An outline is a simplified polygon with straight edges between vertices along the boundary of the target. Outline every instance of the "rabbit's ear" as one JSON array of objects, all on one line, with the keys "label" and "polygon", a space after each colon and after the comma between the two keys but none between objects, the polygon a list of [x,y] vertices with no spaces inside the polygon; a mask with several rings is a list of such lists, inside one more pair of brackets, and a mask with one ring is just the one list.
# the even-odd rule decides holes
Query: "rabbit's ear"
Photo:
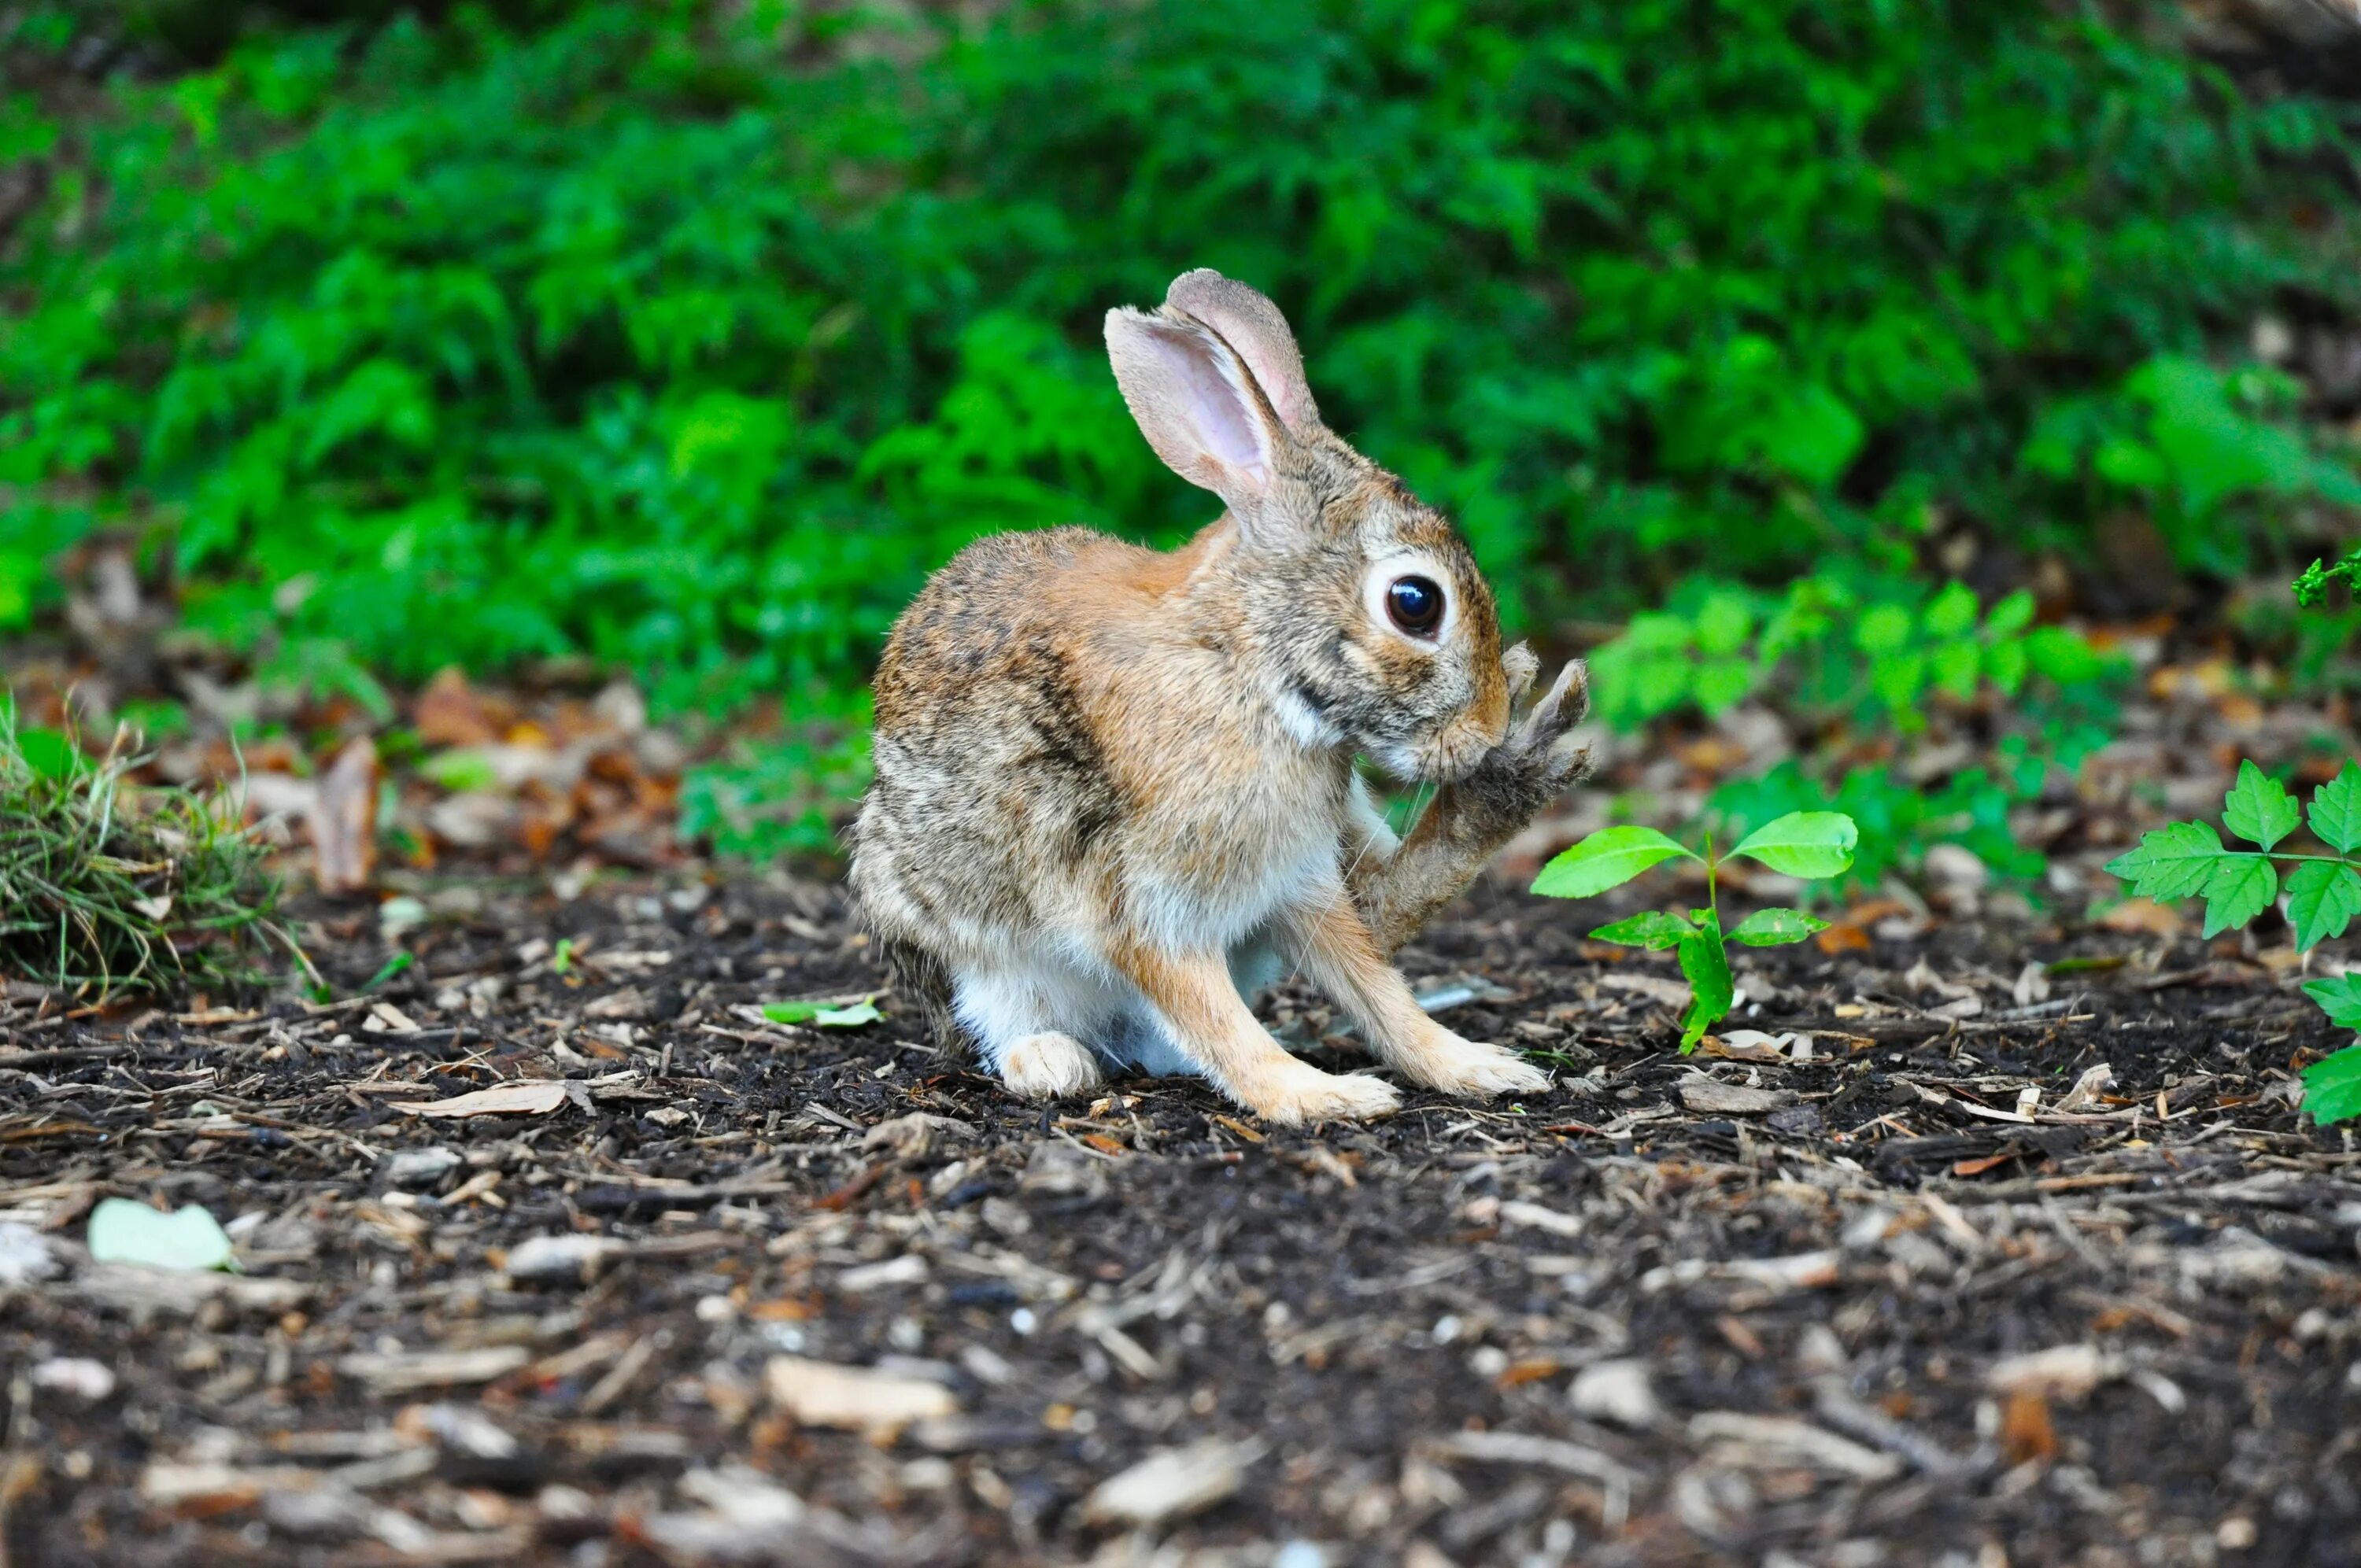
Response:
[{"label": "rabbit's ear", "polygon": [[1289,429],[1300,435],[1320,425],[1320,416],[1304,375],[1300,350],[1286,320],[1275,303],[1258,291],[1208,269],[1198,269],[1177,277],[1168,290],[1167,303],[1213,326],[1239,354]]},{"label": "rabbit's ear", "polygon": [[1105,334],[1111,360],[1120,389],[1144,435],[1163,461],[1180,477],[1218,495],[1245,521],[1257,514],[1272,481],[1279,447],[1290,437],[1245,363],[1215,330],[1169,309],[1153,313],[1120,307],[1107,313]]}]

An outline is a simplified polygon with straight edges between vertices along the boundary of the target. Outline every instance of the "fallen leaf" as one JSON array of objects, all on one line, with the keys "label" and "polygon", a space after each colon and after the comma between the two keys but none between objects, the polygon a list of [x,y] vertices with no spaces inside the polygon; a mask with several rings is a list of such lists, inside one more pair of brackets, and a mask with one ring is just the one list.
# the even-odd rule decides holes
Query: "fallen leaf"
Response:
[{"label": "fallen leaf", "polygon": [[126,1263],[164,1269],[192,1271],[235,1268],[234,1248],[228,1236],[207,1209],[192,1205],[167,1213],[129,1200],[110,1197],[96,1204],[90,1220],[85,1241],[93,1260],[103,1263]]},{"label": "fallen leaf", "polygon": [[2059,1448],[2048,1402],[2037,1390],[2022,1389],[2009,1395],[2003,1407],[2000,1438],[2004,1456],[2012,1466],[2031,1461],[2054,1459]]},{"label": "fallen leaf", "polygon": [[1867,932],[1862,927],[1840,920],[1814,934],[1813,941],[1822,953],[1832,956],[1850,951],[1864,951],[1870,949],[1872,944]]},{"label": "fallen leaf", "polygon": [[439,672],[420,695],[412,713],[412,726],[421,742],[429,747],[471,747],[490,744],[500,738],[502,717],[494,713],[455,665]]},{"label": "fallen leaf", "polygon": [[538,1114],[553,1112],[567,1101],[566,1082],[559,1080],[520,1080],[435,1102],[389,1102],[390,1109],[433,1117],[457,1117],[508,1113]]},{"label": "fallen leaf", "polygon": [[2144,897],[2132,897],[2119,903],[2100,918],[2098,924],[2104,928],[2123,933],[2171,938],[2179,935],[2184,927],[2180,916],[2170,907]]},{"label": "fallen leaf", "polygon": [[379,771],[377,750],[371,738],[363,735],[349,742],[320,780],[318,795],[307,819],[315,850],[315,875],[321,893],[332,895],[349,894],[368,888],[375,870]]}]

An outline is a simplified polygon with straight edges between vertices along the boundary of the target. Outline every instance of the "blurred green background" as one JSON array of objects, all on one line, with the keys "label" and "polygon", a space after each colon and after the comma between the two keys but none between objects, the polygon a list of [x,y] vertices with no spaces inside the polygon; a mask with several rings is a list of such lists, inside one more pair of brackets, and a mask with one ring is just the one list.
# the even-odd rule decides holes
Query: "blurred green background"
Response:
[{"label": "blurred green background", "polygon": [[[1601,703],[1618,723],[1729,705],[1801,659],[1835,707],[1906,729],[1928,691],[2072,692],[2097,665],[2054,620],[2214,607],[2244,579],[2291,573],[2350,526],[2356,409],[2354,105],[2296,49],[2246,66],[2207,45],[2220,5],[1668,0],[1191,0],[860,7],[770,3],[226,5],[152,0],[0,12],[9,82],[0,128],[0,638],[56,611],[58,554],[96,529],[130,530],[173,567],[187,624],[232,648],[362,684],[574,655],[636,672],[661,714],[724,721],[784,702],[786,721],[692,783],[689,826],[754,851],[824,840],[826,814],[748,816],[750,799],[858,788],[862,684],[885,629],[929,569],[979,532],[1078,521],[1169,541],[1208,517],[1212,503],[1162,470],[1129,423],[1104,361],[1099,319],[1201,264],[1254,281],[1292,317],[1330,422],[1464,524],[1517,630],[1600,652]],[[2337,631],[2313,650],[2312,677],[2335,682]]]}]

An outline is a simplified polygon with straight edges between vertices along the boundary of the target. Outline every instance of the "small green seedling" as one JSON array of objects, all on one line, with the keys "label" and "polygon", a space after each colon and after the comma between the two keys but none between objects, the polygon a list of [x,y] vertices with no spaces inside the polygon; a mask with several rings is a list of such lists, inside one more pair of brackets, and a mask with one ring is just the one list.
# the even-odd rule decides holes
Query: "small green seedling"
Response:
[{"label": "small green seedling", "polygon": [[[1724,935],[1718,906],[1718,867],[1709,833],[1702,855],[1654,828],[1629,824],[1599,830],[1565,850],[1543,869],[1532,886],[1533,893],[1558,897],[1588,897],[1620,885],[1666,859],[1680,857],[1702,861],[1708,871],[1708,905],[1681,914],[1665,910],[1644,913],[1592,931],[1595,939],[1655,949],[1676,948],[1679,964],[1692,989],[1692,1000],[1683,1018],[1682,1052],[1692,1052],[1709,1027],[1730,1014],[1736,995],[1727,959],[1726,940],[1756,947],[1794,943],[1827,927],[1828,923],[1794,908],[1769,908],[1752,913]],[[1747,836],[1730,854],[1749,858],[1786,875],[1817,880],[1839,875],[1851,865],[1859,834],[1852,817],[1839,813],[1806,810],[1780,817]]]},{"label": "small green seedling", "polygon": [[[2160,902],[2202,896],[2206,902],[2204,938],[2245,927],[2281,896],[2279,862],[2294,866],[2285,882],[2286,911],[2300,952],[2344,934],[2361,906],[2361,762],[2347,762],[2335,778],[2317,789],[2305,813],[2286,788],[2247,760],[2224,799],[2224,824],[2236,839],[2259,846],[2257,850],[2229,850],[2211,823],[2174,822],[2145,835],[2138,848],[2107,864],[2106,871],[2131,883],[2133,894]],[[2305,1104],[2322,1125],[2361,1114],[2361,1046],[2349,1047],[2304,1069]],[[2361,979],[2347,975],[2308,981],[2303,989],[2340,1027],[2361,1028]],[[2295,829],[2301,817],[2331,855],[2278,852],[2273,847]]]}]

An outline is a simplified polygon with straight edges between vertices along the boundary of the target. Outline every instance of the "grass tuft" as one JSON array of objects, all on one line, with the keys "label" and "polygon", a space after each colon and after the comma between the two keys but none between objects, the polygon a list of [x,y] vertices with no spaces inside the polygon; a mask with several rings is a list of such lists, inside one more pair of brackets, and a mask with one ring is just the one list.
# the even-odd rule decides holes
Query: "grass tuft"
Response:
[{"label": "grass tuft", "polygon": [[281,936],[271,923],[280,889],[263,869],[262,851],[222,798],[177,788],[133,786],[125,776],[136,762],[117,745],[94,761],[56,730],[18,728],[12,705],[0,696],[0,976],[57,988],[92,1003],[143,993],[246,989],[268,979],[261,962],[265,938]]}]

